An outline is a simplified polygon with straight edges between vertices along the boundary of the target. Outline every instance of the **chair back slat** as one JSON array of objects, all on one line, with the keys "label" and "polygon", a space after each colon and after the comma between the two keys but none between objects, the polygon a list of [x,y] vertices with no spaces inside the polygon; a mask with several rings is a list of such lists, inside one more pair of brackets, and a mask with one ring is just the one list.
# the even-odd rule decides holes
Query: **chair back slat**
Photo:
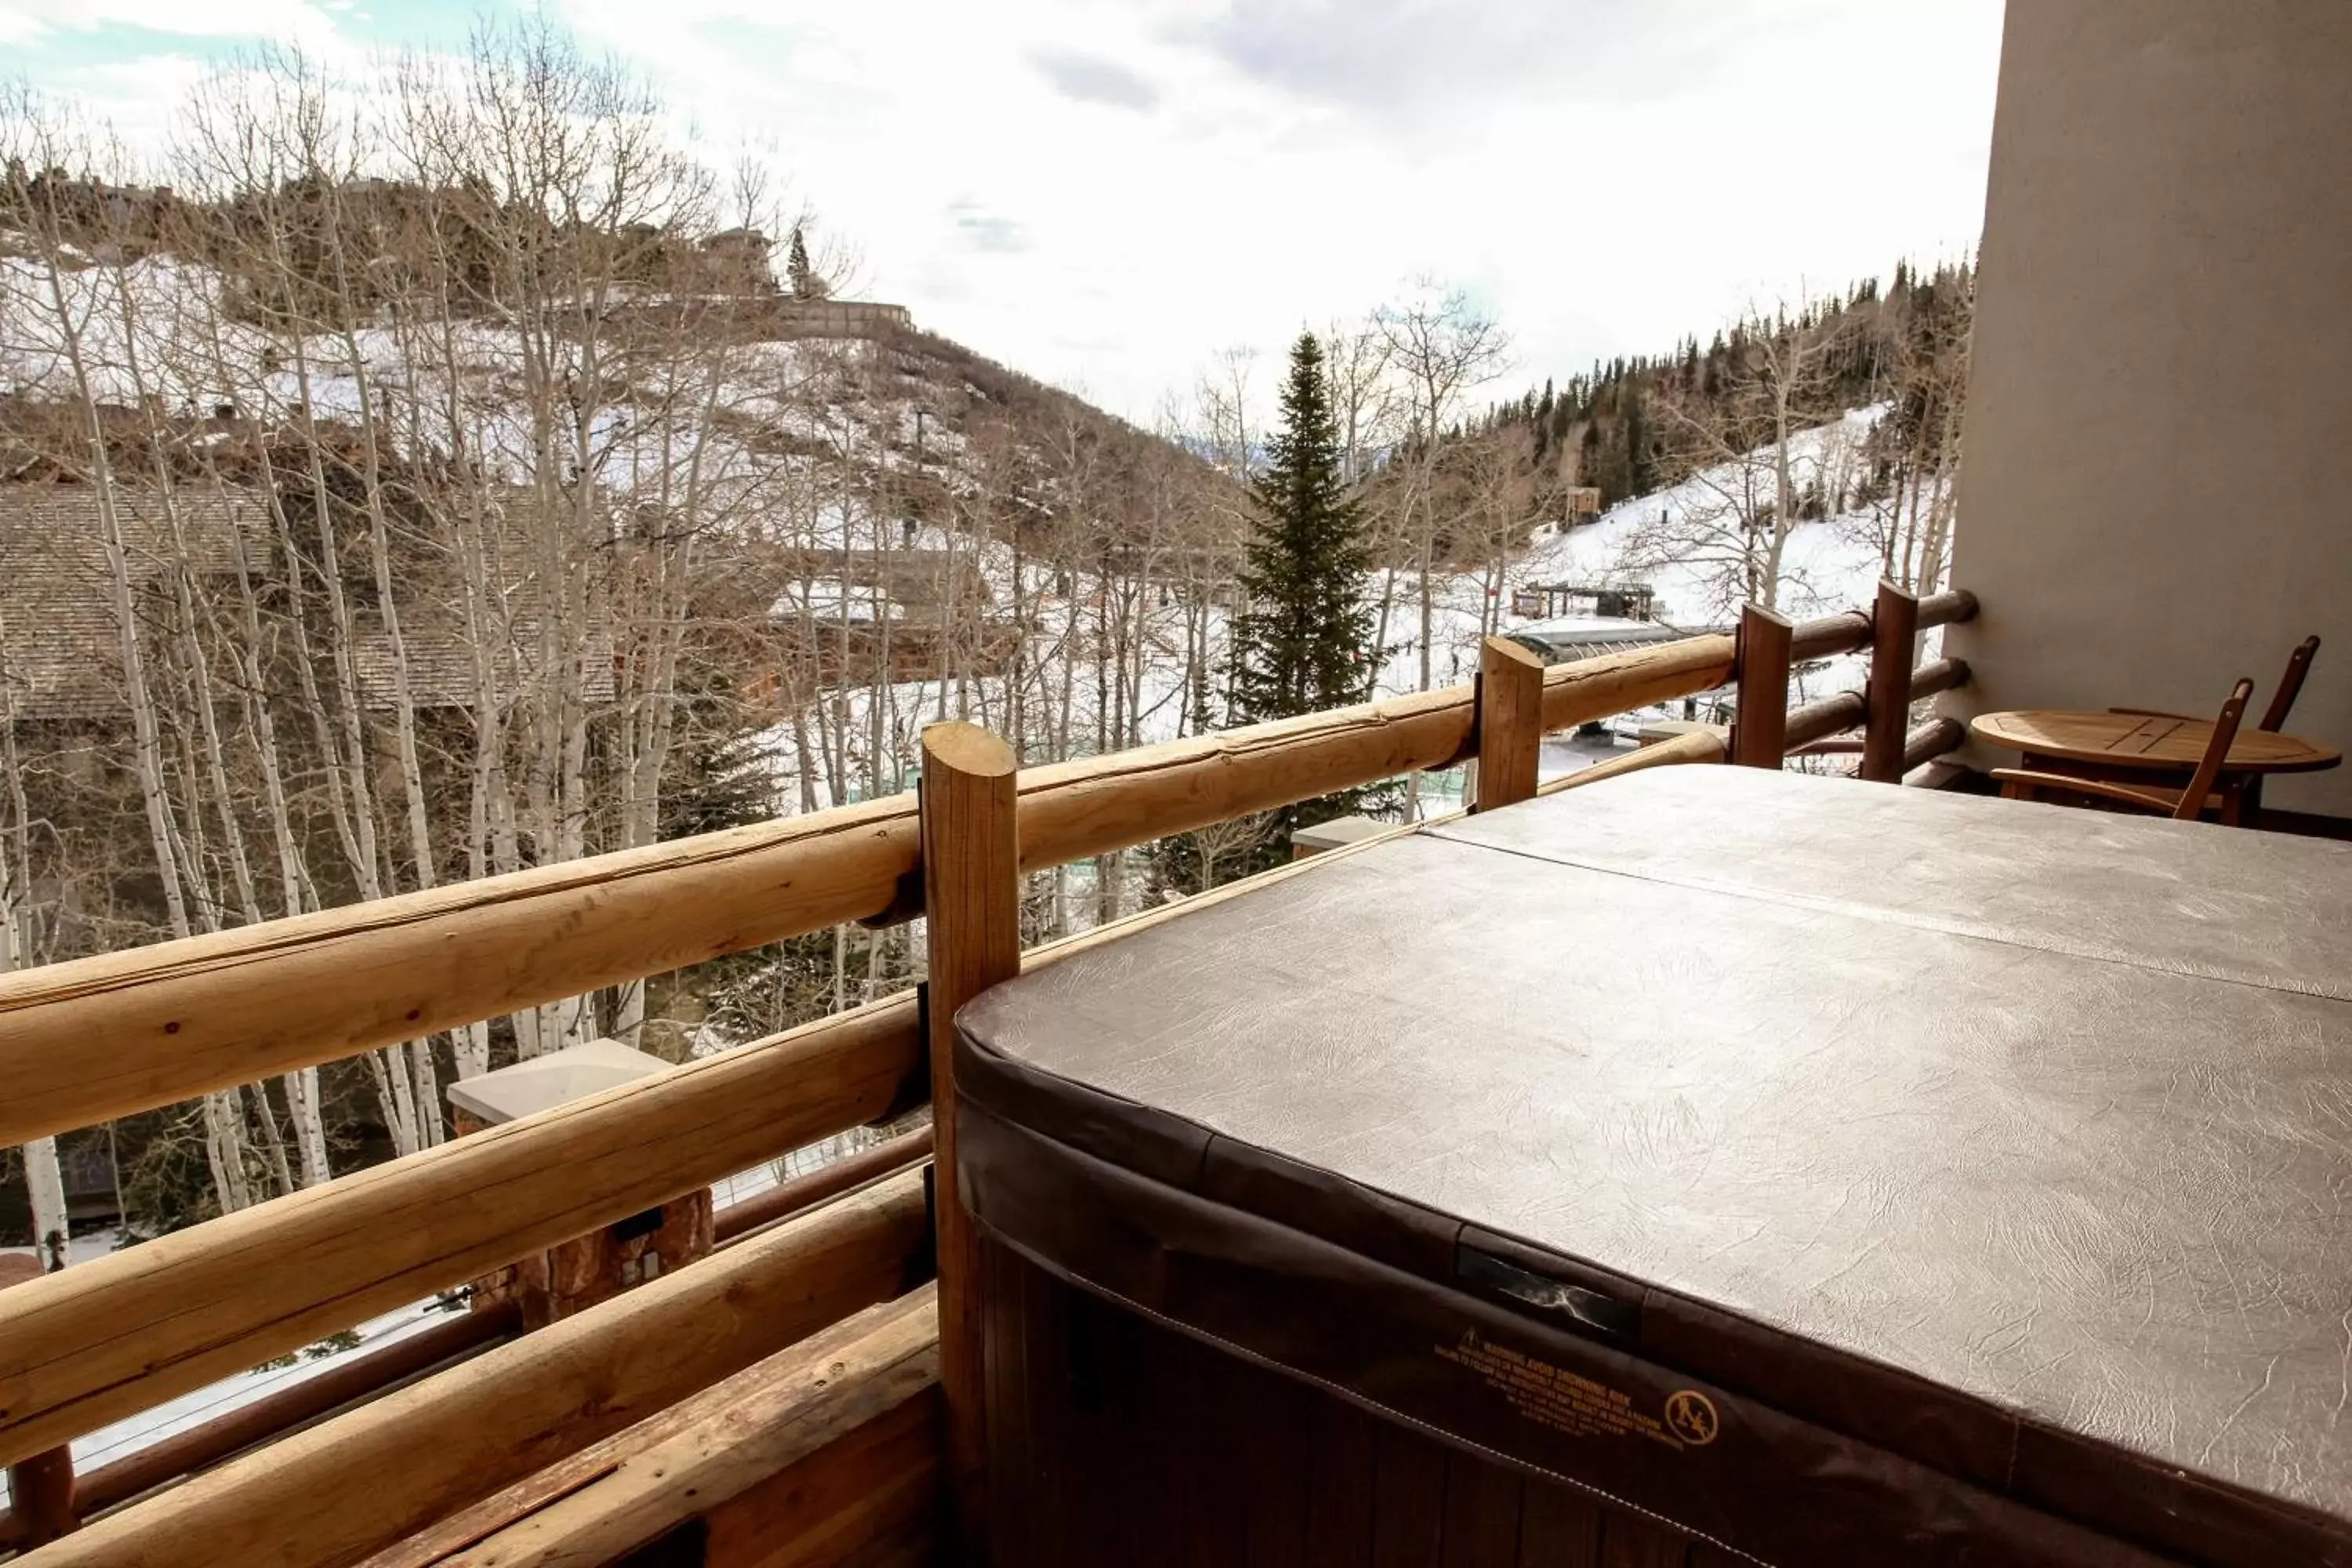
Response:
[{"label": "chair back slat", "polygon": [[2298,696],[2321,643],[2320,637],[2315,635],[2305,637],[2291,654],[2286,669],[2258,729],[2263,731],[2275,733],[2281,731]]},{"label": "chair back slat", "polygon": [[2252,693],[2252,681],[2241,677],[2215,722],[2210,742],[2175,810],[2175,818],[2186,821],[2197,821],[2222,770]]}]

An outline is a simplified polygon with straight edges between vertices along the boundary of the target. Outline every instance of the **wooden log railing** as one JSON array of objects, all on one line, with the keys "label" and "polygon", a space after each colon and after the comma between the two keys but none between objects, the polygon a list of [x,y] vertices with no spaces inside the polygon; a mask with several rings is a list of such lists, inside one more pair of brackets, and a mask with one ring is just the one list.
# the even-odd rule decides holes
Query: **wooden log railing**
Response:
[{"label": "wooden log railing", "polygon": [[927,1215],[919,1177],[908,1174],[551,1325],[338,1419],[229,1464],[46,1547],[42,1568],[141,1563],[143,1568],[205,1568],[223,1563],[346,1563],[905,1289],[909,1266],[924,1250]]},{"label": "wooden log railing", "polygon": [[920,1040],[913,998],[901,996],[192,1227],[11,1289],[0,1311],[0,1455],[11,1459],[46,1447],[544,1247],[595,1229],[888,1110],[917,1068]]},{"label": "wooden log railing", "polygon": [[[902,996],[255,1207],[11,1289],[0,1309],[0,1461],[18,1458],[539,1248],[583,1233],[882,1113],[899,1102],[925,1051],[913,999]],[[0,1144],[47,1134],[854,920],[915,913],[923,905],[918,803],[904,796],[19,973],[0,985]],[[1020,773],[1015,782],[1019,868],[1033,871],[1478,753],[1482,725],[1473,689],[1454,689]],[[1735,674],[1734,638],[1714,636],[1542,670],[1539,724],[1520,715],[1486,740],[1532,748],[1545,733],[1724,686]],[[1872,617],[1850,614],[1789,628],[1786,657],[1823,658],[1869,646]],[[1717,750],[1713,736],[1696,736],[1587,773],[1578,783]],[[1967,617],[1974,601],[1948,594],[1918,604],[1920,627]],[[529,1364],[561,1384],[562,1367],[535,1353]],[[215,1492],[185,1487],[181,1506]]]},{"label": "wooden log railing", "polygon": [[[11,1145],[854,921],[917,911],[918,805],[911,794],[22,972],[0,982],[0,1145]],[[1463,686],[1022,772],[1022,868],[1040,870],[1411,772],[1450,765],[1475,753],[1475,692]],[[1732,637],[1709,635],[1544,670],[1541,729],[1551,732],[1727,685],[1736,669]],[[1791,658],[1820,658],[1867,646],[1871,617],[1849,613],[1792,628]],[[1922,629],[1973,615],[1973,596],[1950,592],[1919,602]]]},{"label": "wooden log railing", "polygon": [[858,1187],[928,1161],[933,1151],[933,1129],[923,1125],[830,1163],[715,1211],[713,1217],[713,1245],[723,1247],[764,1226],[795,1216]]},{"label": "wooden log railing", "polygon": [[955,1510],[957,1561],[982,1562],[986,1539],[982,1486],[986,1461],[984,1411],[981,1397],[984,1342],[980,1290],[982,1266],[980,1237],[960,1194],[953,1084],[954,1016],[969,1000],[1022,972],[1017,760],[1009,745],[988,731],[965,724],[936,724],[923,732],[922,841],[929,942],[929,1047],[934,1110],[936,1239],[939,1269],[938,1329],[940,1381],[946,1402],[945,1462]]},{"label": "wooden log railing", "polygon": [[[23,972],[0,982],[0,1146],[62,1131],[850,921],[921,908],[907,892],[919,865],[917,799],[909,795]],[[1472,753],[1474,693],[1463,686],[1022,772],[1022,868],[1032,872],[1419,770],[1450,765]],[[1730,637],[1703,637],[1545,671],[1544,728],[1557,731],[1724,685],[1732,671]]]},{"label": "wooden log railing", "polygon": [[[722,1521],[730,1506],[763,1489],[776,1497],[759,1515],[761,1562],[793,1562],[795,1537],[815,1536],[853,1510],[873,1512],[875,1483],[908,1471],[919,1478],[934,1468],[939,1445],[929,1405],[919,1403],[937,1387],[940,1337],[930,1287],[866,1310],[762,1363],[751,1387],[679,1429],[622,1458],[596,1479],[445,1560],[445,1568],[562,1568],[616,1561],[716,1509]],[[818,1469],[840,1471],[840,1484],[826,1485]],[[877,1465],[873,1447],[900,1450]],[[862,1435],[869,1451],[843,1450]]]},{"label": "wooden log railing", "polygon": [[[81,1517],[94,1517],[182,1477],[209,1468],[244,1451],[353,1405],[364,1402],[521,1332],[520,1312],[511,1302],[504,1308],[464,1312],[376,1350],[340,1357],[331,1369],[83,1473],[73,1479],[72,1508]],[[931,1129],[924,1125],[718,1210],[714,1217],[713,1240],[720,1248],[929,1159],[932,1146]],[[0,1510],[0,1550],[21,1547],[20,1511]]]},{"label": "wooden log railing", "polygon": [[[81,1517],[94,1517],[187,1475],[197,1473],[343,1408],[365,1402],[522,1332],[520,1310],[509,1303],[506,1309],[461,1312],[382,1348],[339,1357],[333,1366],[220,1416],[149,1445],[77,1477],[74,1501]],[[10,1542],[0,1531],[0,1546]]]},{"label": "wooden log railing", "polygon": [[1901,754],[1914,694],[1918,629],[1918,602],[1915,596],[1882,581],[1874,608],[1871,673],[1865,691],[1865,736],[1858,775],[1870,782],[1896,783],[1902,777]]},{"label": "wooden log railing", "polygon": [[1967,740],[1967,730],[1958,721],[1947,717],[1937,717],[1908,732],[1902,758],[1904,772],[1908,773],[1956,750]]}]

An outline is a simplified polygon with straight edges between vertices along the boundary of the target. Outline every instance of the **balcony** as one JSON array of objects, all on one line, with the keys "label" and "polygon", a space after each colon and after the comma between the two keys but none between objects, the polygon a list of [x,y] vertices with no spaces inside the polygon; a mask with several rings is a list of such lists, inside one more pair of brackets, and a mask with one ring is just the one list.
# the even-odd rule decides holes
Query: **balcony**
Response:
[{"label": "balcony", "polygon": [[[472,1310],[128,1458],[72,1476],[61,1447],[73,1438],[409,1303],[674,1204],[765,1159],[905,1110],[952,1077],[940,1053],[955,1000],[1013,963],[1034,970],[1123,937],[1119,926],[1019,957],[1001,926],[958,906],[970,881],[957,867],[993,834],[998,871],[1034,870],[1407,772],[1478,761],[1483,805],[1530,795],[1541,735],[1748,678],[1730,752],[1750,761],[1868,723],[1864,773],[1888,778],[1958,740],[1948,720],[1903,734],[1909,703],[1966,679],[1948,661],[1910,671],[1911,636],[1882,639],[1879,704],[1856,694],[1783,713],[1789,662],[1868,647],[1874,617],[1864,612],[1794,627],[1756,616],[1748,630],[1551,668],[1498,643],[1480,684],[1020,773],[991,773],[991,738],[950,726],[937,733],[925,800],[909,795],[52,967],[12,978],[0,992],[0,1141],[15,1142],[848,921],[931,917],[929,1005],[909,994],[541,1112],[11,1289],[0,1300],[0,1437],[16,1492],[0,1540],[44,1545],[34,1562],[503,1562],[509,1539],[593,1541],[565,1561],[608,1561],[679,1530],[709,1542],[708,1561],[869,1561],[844,1543],[929,1539],[941,1453],[934,1268],[951,1303],[970,1299],[954,1224],[934,1229],[919,1131],[726,1211],[709,1256],[525,1333],[514,1310]],[[1584,787],[1623,772],[1724,759],[1724,742],[1699,732],[1547,785]],[[1895,606],[1925,628],[1970,613],[1965,594]]]}]

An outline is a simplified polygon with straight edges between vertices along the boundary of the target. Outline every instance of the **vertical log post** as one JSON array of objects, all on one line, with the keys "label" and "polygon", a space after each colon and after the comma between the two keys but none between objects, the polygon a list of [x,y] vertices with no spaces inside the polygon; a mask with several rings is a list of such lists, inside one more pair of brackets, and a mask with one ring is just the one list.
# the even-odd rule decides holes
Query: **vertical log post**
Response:
[{"label": "vertical log post", "polygon": [[1882,580],[1873,612],[1873,647],[1866,692],[1866,729],[1859,777],[1874,782],[1898,784],[1902,778],[1918,629],[1918,597]]},{"label": "vertical log post", "polygon": [[1751,603],[1744,606],[1736,639],[1737,698],[1729,758],[1734,764],[1779,771],[1784,763],[1793,626],[1785,617]]},{"label": "vertical log post", "polygon": [[946,1408],[947,1476],[960,1563],[979,1563],[985,1552],[986,1443],[980,1242],[958,1191],[953,1051],[955,1014],[967,1000],[1019,972],[1021,952],[1019,851],[1016,826],[1017,760],[1007,743],[976,725],[950,722],[929,725],[922,731],[919,795],[921,863],[928,938],[928,1027],[935,1141],[934,1187],[942,1393]]},{"label": "vertical log post", "polygon": [[77,1530],[74,1468],[69,1448],[62,1446],[27,1458],[6,1468],[11,1509],[22,1531],[18,1550],[26,1550],[58,1539]]},{"label": "vertical log post", "polygon": [[[69,1447],[64,1445],[26,1457],[5,1468],[10,1503],[8,1512],[18,1530],[18,1552],[48,1542],[75,1531],[79,1525],[75,1472]],[[38,1257],[0,1253],[0,1289],[66,1268],[64,1237],[53,1231],[36,1236]],[[57,1208],[63,1211],[62,1188],[53,1191]],[[35,1214],[44,1211],[36,1189]]]},{"label": "vertical log post", "polygon": [[1477,751],[1475,810],[1482,812],[1532,798],[1537,791],[1542,731],[1543,661],[1530,650],[1504,637],[1487,637],[1483,645],[1475,692]]}]

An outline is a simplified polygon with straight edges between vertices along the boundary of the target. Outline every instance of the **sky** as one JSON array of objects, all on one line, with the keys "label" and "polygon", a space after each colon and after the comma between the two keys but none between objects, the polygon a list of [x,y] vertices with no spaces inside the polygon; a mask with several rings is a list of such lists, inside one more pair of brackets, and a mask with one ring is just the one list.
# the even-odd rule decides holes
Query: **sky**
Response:
[{"label": "sky", "polygon": [[[715,164],[763,158],[813,215],[821,251],[850,256],[850,293],[906,304],[919,324],[1143,423],[1192,389],[1227,350],[1255,350],[1261,397],[1297,331],[1356,318],[1433,279],[1465,290],[1511,334],[1510,367],[1487,392],[1502,397],[1622,353],[1663,352],[1738,315],[1971,248],[1981,226],[2002,0],[542,0],[585,47],[640,71]],[[0,0],[0,71],[81,101],[136,145],[163,145],[175,101],[216,64],[260,42],[287,43],[355,71],[385,50],[459,48],[475,17],[514,13],[459,0]]]}]

